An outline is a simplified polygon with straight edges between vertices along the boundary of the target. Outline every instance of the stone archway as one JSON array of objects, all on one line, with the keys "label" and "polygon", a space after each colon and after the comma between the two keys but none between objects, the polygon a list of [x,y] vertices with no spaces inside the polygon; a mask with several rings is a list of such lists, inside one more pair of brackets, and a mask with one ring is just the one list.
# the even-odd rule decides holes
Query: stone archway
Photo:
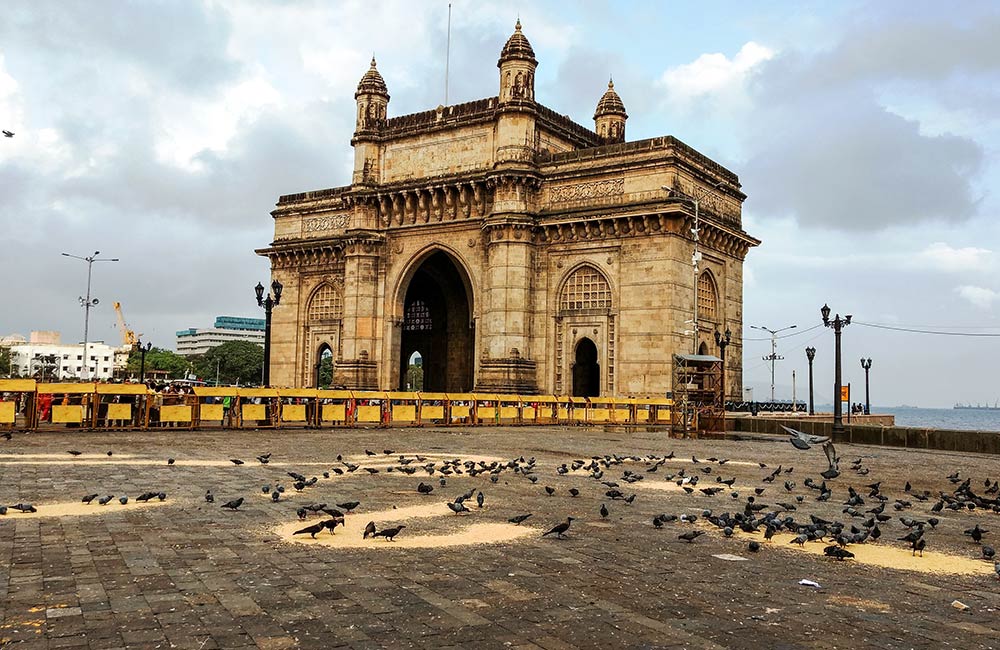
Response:
[{"label": "stone archway", "polygon": [[473,385],[474,349],[474,331],[471,316],[472,298],[469,294],[468,276],[448,253],[439,250],[426,257],[415,270],[405,288],[401,290],[403,297],[403,320],[401,328],[398,363],[399,369],[399,390],[405,390],[409,361],[414,352],[419,352],[422,361],[423,390],[429,392],[469,392]]},{"label": "stone archway", "polygon": [[575,351],[575,361],[573,365],[573,396],[582,397],[592,397],[600,395],[600,366],[598,362],[598,351],[596,345],[590,338],[584,337],[577,343]]},{"label": "stone archway", "polygon": [[333,352],[329,344],[323,343],[317,351],[316,358],[316,363],[314,367],[314,386],[317,388],[327,388],[331,387],[333,380],[333,361],[334,357]]}]

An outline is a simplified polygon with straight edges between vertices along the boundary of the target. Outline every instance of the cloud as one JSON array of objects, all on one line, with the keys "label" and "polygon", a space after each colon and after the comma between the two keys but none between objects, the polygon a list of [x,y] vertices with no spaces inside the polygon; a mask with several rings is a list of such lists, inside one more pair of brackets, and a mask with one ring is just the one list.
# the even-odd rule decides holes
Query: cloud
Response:
[{"label": "cloud", "polygon": [[956,288],[955,291],[963,298],[975,306],[984,309],[990,309],[993,303],[1000,297],[1000,293],[988,288],[969,285],[964,285]]},{"label": "cloud", "polygon": [[731,106],[734,101],[745,101],[745,89],[749,77],[760,64],[774,57],[775,51],[763,45],[751,41],[744,44],[732,59],[721,53],[702,54],[695,61],[670,68],[663,73],[658,82],[666,91],[666,100],[673,110],[682,111],[692,110],[702,98],[712,97],[718,106],[724,104]]},{"label": "cloud", "polygon": [[940,270],[952,272],[968,272],[985,271],[992,267],[993,261],[993,252],[987,249],[975,247],[954,248],[944,242],[934,242],[918,254],[918,260]]}]

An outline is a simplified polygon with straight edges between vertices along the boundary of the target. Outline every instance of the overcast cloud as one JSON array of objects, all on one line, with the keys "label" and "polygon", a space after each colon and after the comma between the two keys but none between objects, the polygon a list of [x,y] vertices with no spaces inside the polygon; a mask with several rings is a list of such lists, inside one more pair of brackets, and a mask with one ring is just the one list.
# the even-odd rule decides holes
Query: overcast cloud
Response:
[{"label": "overcast cloud", "polygon": [[[541,102],[587,125],[610,76],[627,106],[629,139],[672,134],[738,172],[747,195],[745,228],[764,242],[746,261],[745,324],[799,327],[780,342],[777,397],[791,397],[791,371],[805,376],[804,346],[816,345],[819,402],[832,381],[832,333],[815,326],[823,303],[858,320],[845,334],[847,380],[864,380],[856,357],[871,355],[874,402],[936,405],[1000,399],[1000,387],[993,377],[1000,338],[939,337],[875,329],[870,324],[945,326],[967,332],[1000,333],[1000,289],[996,269],[1000,128],[1000,12],[993,3],[962,3],[962,10],[932,2],[773,3],[766,6],[720,3],[602,2],[510,3],[453,1],[449,104],[496,94],[496,58],[518,14],[540,62],[537,93]],[[157,345],[171,347],[175,329],[210,325],[216,314],[257,315],[251,287],[268,276],[267,263],[251,252],[271,241],[270,211],[279,195],[346,184],[350,176],[355,87],[374,51],[391,93],[390,116],[444,104],[444,52],[447,34],[447,2],[260,2],[177,0],[168,2],[84,2],[12,3],[0,24],[0,127],[17,133],[0,141],[0,242],[6,291],[0,311],[0,335],[52,328],[71,341],[82,335],[82,314],[75,298],[85,290],[85,264],[58,256],[63,250],[82,256],[98,249],[123,261],[95,267],[94,294],[103,300],[90,322],[96,338],[118,339],[111,302],[120,300],[133,327]],[[745,381],[760,399],[769,389],[768,342],[745,330]]]}]

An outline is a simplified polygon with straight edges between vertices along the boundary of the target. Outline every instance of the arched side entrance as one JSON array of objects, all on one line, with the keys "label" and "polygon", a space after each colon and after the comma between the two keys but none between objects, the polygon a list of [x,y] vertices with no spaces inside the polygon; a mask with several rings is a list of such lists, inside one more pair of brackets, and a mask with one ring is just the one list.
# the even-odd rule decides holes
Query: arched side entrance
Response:
[{"label": "arched side entrance", "polygon": [[575,361],[573,365],[573,396],[585,397],[600,396],[600,367],[598,361],[598,353],[596,345],[591,339],[584,337],[577,343],[575,353]]},{"label": "arched side entrance", "polygon": [[710,353],[706,342],[701,342],[699,346],[698,353],[700,355],[709,355]]},{"label": "arched side entrance", "polygon": [[319,348],[316,355],[317,360],[314,369],[314,386],[318,388],[325,389],[331,386],[333,378],[333,352],[331,348],[328,344],[324,343]]},{"label": "arched side entrance", "polygon": [[462,272],[449,255],[442,251],[437,251],[426,258],[415,271],[405,291],[403,303],[403,319],[399,352],[399,389],[405,391],[410,360],[414,352],[419,352],[423,376],[423,390],[427,392],[468,392],[473,387],[474,333],[471,316],[470,300]]}]

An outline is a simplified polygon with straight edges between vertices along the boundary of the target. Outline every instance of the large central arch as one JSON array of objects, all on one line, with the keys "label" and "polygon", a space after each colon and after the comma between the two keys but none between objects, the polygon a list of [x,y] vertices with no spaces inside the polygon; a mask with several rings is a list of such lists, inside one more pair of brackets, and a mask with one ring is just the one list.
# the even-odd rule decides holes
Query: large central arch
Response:
[{"label": "large central arch", "polygon": [[471,287],[468,276],[452,256],[441,250],[435,250],[422,260],[401,288],[403,321],[400,330],[398,389],[406,390],[407,365],[414,352],[419,352],[423,365],[423,390],[427,392],[469,392],[473,387],[474,339]]}]

